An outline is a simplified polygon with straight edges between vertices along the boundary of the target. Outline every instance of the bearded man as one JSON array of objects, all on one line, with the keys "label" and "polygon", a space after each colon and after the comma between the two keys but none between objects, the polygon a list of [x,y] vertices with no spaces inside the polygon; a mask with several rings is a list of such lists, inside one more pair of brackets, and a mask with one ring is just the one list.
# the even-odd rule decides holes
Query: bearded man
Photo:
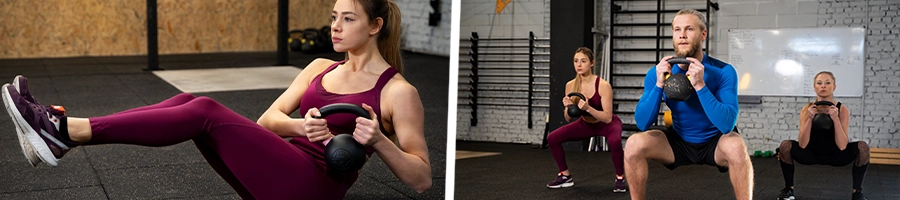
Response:
[{"label": "bearded man", "polygon": [[[678,12],[672,21],[672,40],[676,55],[663,57],[656,66],[650,68],[644,80],[644,90],[634,114],[636,124],[643,132],[632,135],[627,140],[625,147],[625,170],[632,199],[644,199],[648,172],[648,159],[662,164],[671,170],[683,165],[700,164],[715,166],[723,173],[728,172],[736,199],[752,199],[753,183],[753,168],[744,140],[735,129],[739,109],[737,97],[737,75],[734,66],[704,54],[701,44],[707,39],[708,33],[706,20],[703,14],[693,9],[685,9]],[[682,101],[668,98],[663,93],[664,80],[667,74],[683,74],[687,75],[694,90],[688,99]],[[653,123],[657,121],[660,108],[660,99],[663,99],[672,113],[673,125],[661,130],[648,130]],[[668,60],[674,57],[685,57],[691,64],[669,64]]]}]

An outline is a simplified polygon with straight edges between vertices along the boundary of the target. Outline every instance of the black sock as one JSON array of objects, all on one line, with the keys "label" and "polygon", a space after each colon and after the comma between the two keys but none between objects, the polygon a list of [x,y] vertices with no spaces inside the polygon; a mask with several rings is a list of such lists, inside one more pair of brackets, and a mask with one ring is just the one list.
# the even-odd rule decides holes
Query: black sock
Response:
[{"label": "black sock", "polygon": [[866,165],[860,166],[853,166],[852,169],[853,185],[853,189],[857,189],[855,190],[860,191],[862,190],[861,186],[867,170],[869,163],[864,164]]},{"label": "black sock", "polygon": [[794,165],[785,163],[784,161],[779,161],[783,174],[784,179],[785,181],[785,185],[786,187],[790,187],[794,185]]},{"label": "black sock", "polygon": [[59,131],[62,138],[62,142],[71,147],[77,146],[78,143],[71,140],[68,130],[67,125],[67,117],[65,116],[57,116],[60,122],[59,125]]}]

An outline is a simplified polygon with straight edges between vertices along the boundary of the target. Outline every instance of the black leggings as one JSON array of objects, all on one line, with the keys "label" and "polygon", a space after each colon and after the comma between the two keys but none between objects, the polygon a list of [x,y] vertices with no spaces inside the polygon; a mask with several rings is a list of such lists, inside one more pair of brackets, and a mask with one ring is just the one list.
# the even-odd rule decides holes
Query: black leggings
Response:
[{"label": "black leggings", "polygon": [[[783,141],[780,150],[782,155],[789,149],[789,156],[782,156],[780,162],[786,186],[789,187],[794,186],[794,165],[786,162],[785,159],[790,159],[800,164],[809,165],[820,164],[840,167],[855,163],[852,169],[853,185],[853,189],[860,190],[868,165],[868,145],[864,142],[849,142],[844,151],[839,151],[826,155],[817,154],[809,148],[804,149],[800,147],[799,142],[794,140]],[[861,154],[862,150],[866,151]]]}]

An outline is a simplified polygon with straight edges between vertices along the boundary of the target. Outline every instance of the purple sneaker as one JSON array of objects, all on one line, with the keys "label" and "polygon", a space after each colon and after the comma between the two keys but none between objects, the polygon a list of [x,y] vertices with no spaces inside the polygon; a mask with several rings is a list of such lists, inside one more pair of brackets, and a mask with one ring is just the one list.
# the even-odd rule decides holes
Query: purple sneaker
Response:
[{"label": "purple sneaker", "polygon": [[[28,143],[24,133],[20,129],[16,129],[19,139],[22,150],[26,158],[33,167],[40,163],[41,161],[34,150],[33,146],[29,143]],[[36,104],[39,104],[31,94],[27,86],[27,78],[21,75],[17,75],[14,79],[13,84],[19,94],[23,96],[26,100]],[[12,119],[12,113],[9,113]]]},{"label": "purple sneaker", "polygon": [[574,185],[574,183],[571,175],[567,176],[563,175],[559,173],[555,180],[547,184],[548,189],[549,188],[555,188],[570,187]]},{"label": "purple sneaker", "polygon": [[55,109],[51,106],[44,106],[29,102],[21,95],[18,92],[14,86],[7,84],[2,89],[2,97],[7,110],[12,117],[17,129],[23,133],[26,140],[32,147],[40,160],[52,166],[57,166],[59,159],[72,148],[76,147],[79,144],[71,141],[67,138],[63,138],[62,134],[59,130],[60,126],[65,126],[65,116],[62,111]]},{"label": "purple sneaker", "polygon": [[[26,158],[33,167],[40,163],[41,161],[34,150],[33,146],[29,143],[28,143],[24,133],[20,128],[16,128],[17,135],[19,140],[22,151]],[[15,79],[13,84],[19,92],[20,85],[25,86],[26,82],[25,78],[21,76],[17,76]],[[15,118],[12,112],[8,112],[8,113],[12,119],[16,119]],[[12,120],[15,126],[18,127],[18,123],[16,123],[16,120]],[[27,86],[25,90],[27,91]]]},{"label": "purple sneaker", "polygon": [[32,95],[29,90],[27,86],[27,78],[21,75],[17,75],[14,79],[12,85],[14,85],[16,90],[25,100],[35,104],[40,104]]},{"label": "purple sneaker", "polygon": [[615,186],[613,192],[618,193],[622,193],[626,192],[627,185],[626,184],[624,180],[625,179],[616,179]]}]

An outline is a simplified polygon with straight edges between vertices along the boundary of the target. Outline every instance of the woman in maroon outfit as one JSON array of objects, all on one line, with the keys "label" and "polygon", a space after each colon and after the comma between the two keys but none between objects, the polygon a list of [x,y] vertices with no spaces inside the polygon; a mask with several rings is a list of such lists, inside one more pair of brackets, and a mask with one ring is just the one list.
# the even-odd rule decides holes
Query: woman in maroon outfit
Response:
[{"label": "woman in maroon outfit", "polygon": [[[356,180],[358,172],[339,173],[328,169],[324,161],[324,145],[337,133],[352,133],[354,139],[365,146],[367,155],[377,152],[379,156],[399,180],[421,193],[432,186],[431,171],[424,134],[424,111],[417,90],[404,79],[400,73],[402,66],[400,54],[400,12],[391,0],[337,0],[332,13],[332,40],[335,51],[347,53],[346,60],[337,62],[320,58],[309,64],[297,77],[289,87],[256,122],[247,119],[207,97],[196,97],[190,94],[180,94],[157,104],[136,108],[105,116],[86,118],[67,117],[63,111],[54,106],[45,106],[38,103],[28,91],[26,79],[20,76],[2,88],[4,101],[18,131],[23,152],[32,164],[43,162],[55,167],[67,151],[79,145],[94,145],[115,143],[148,146],[166,146],[192,140],[211,166],[244,199],[341,199]],[[318,108],[333,103],[349,103],[363,106],[375,120],[345,115],[330,115],[320,120]],[[305,118],[292,118],[288,115],[295,111],[304,114]],[[293,137],[288,143],[281,138]]]}]

